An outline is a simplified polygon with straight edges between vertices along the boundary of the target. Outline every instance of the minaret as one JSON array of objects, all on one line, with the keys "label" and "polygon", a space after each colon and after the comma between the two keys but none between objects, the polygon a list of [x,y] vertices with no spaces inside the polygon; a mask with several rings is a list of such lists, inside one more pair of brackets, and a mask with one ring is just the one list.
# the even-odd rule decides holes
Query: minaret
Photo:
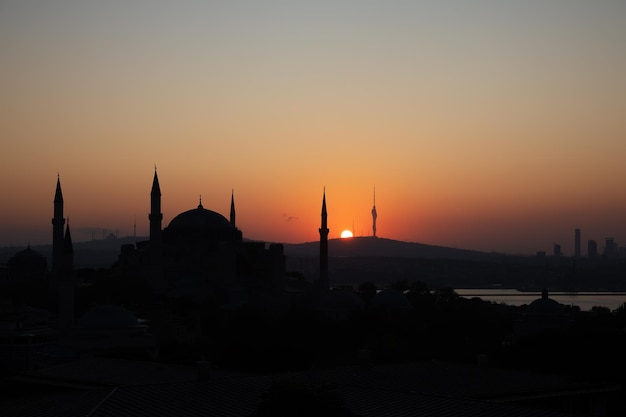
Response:
[{"label": "minaret", "polygon": [[69,217],[68,220],[65,232],[63,250],[63,272],[66,273],[73,270],[74,255],[73,246],[70,230],[69,221]]},{"label": "minaret", "polygon": [[377,215],[375,203],[375,187],[374,190],[374,196],[373,207],[371,211],[373,222],[372,228],[373,236],[374,237],[376,237],[376,225]]},{"label": "minaret", "polygon": [[73,246],[68,218],[63,245],[63,254],[61,271],[58,283],[59,298],[58,323],[58,328],[62,335],[70,333],[74,323],[75,289],[74,271],[73,269],[74,255]]},{"label": "minaret", "polygon": [[230,217],[230,223],[234,229],[235,227],[236,229],[236,216],[234,198],[234,190],[231,190],[231,198]]},{"label": "minaret", "polygon": [[152,188],[151,193],[151,210],[149,215],[150,227],[150,242],[159,242],[161,239],[162,221],[163,215],[161,212],[161,193],[157,174],[155,166],[155,171],[154,175]]},{"label": "minaret", "polygon": [[65,221],[63,213],[64,204],[60,182],[60,178],[58,175],[54,202],[54,216],[52,219],[53,230],[52,253],[52,266],[53,278],[56,282],[62,268],[63,262],[64,237],[63,232]]},{"label": "minaret", "polygon": [[162,262],[163,249],[162,236],[162,223],[163,215],[161,212],[161,193],[155,165],[155,170],[150,198],[151,202],[151,208],[149,216],[150,224],[150,243],[149,247],[150,257],[150,279],[154,290],[158,292],[164,291],[164,286]]},{"label": "minaret", "polygon": [[329,230],[327,226],[327,212],[325,196],[325,188],[324,190],[321,215],[321,227],[319,228],[320,240],[320,275],[319,280],[320,284],[325,290],[329,290],[328,263],[328,238]]}]

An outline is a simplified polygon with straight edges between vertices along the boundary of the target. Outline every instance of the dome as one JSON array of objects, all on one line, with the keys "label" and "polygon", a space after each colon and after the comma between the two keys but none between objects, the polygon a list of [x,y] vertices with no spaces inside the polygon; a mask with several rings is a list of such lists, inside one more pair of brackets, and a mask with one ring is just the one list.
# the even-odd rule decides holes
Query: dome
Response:
[{"label": "dome", "polygon": [[25,249],[20,251],[8,260],[7,265],[10,275],[13,279],[25,281],[43,279],[46,277],[48,271],[46,258],[35,250],[31,249],[30,245]]},{"label": "dome", "polygon": [[189,210],[179,214],[169,224],[168,228],[173,229],[186,229],[197,228],[220,229],[232,229],[232,226],[228,220],[220,214],[210,210],[204,209],[202,205],[200,205],[195,209]]},{"label": "dome", "polygon": [[241,240],[241,232],[236,229],[225,217],[216,212],[206,209],[200,204],[197,208],[180,213],[172,219],[167,228],[163,231],[165,239],[172,239],[177,240],[181,239],[204,240],[220,241]]},{"label": "dome", "polygon": [[38,252],[30,248],[30,244],[27,248],[22,250],[17,253],[7,262],[7,266],[11,267],[32,266],[42,267],[47,268],[47,262],[45,257]]},{"label": "dome", "polygon": [[382,307],[393,310],[407,310],[411,308],[410,304],[407,299],[402,292],[398,291],[394,289],[386,289],[377,293],[374,297],[372,301],[374,305],[378,307]]},{"label": "dome", "polygon": [[558,315],[563,313],[563,307],[560,303],[548,297],[548,292],[545,288],[542,292],[542,297],[533,301],[528,305],[527,310],[527,314],[532,315],[539,315],[543,316]]},{"label": "dome", "polygon": [[100,305],[95,307],[94,307],[85,313],[78,322],[78,327],[85,329],[111,329],[134,328],[138,327],[139,323],[134,314],[120,306],[114,305]]}]

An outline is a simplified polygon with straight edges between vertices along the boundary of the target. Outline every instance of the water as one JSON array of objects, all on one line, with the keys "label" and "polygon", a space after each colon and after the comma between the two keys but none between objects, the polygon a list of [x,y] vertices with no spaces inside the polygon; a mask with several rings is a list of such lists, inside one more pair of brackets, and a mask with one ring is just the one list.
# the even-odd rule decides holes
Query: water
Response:
[{"label": "water", "polygon": [[[549,293],[549,297],[562,304],[567,305],[578,306],[581,310],[586,311],[590,310],[594,306],[602,306],[614,310],[626,302],[626,293],[594,292],[580,292],[575,294],[560,292]],[[490,289],[455,289],[456,293],[463,297],[468,298],[478,297],[486,301],[501,303],[518,306],[525,304],[529,304],[533,301],[541,297],[541,292],[523,292],[513,289]]]}]

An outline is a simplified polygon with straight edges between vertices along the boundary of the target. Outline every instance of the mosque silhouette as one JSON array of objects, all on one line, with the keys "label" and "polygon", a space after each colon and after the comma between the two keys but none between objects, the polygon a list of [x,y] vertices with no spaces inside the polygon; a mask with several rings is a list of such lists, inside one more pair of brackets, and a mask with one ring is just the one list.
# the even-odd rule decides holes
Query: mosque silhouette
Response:
[{"label": "mosque silhouette", "polygon": [[[237,229],[234,193],[231,193],[230,212],[229,219],[217,212],[204,207],[201,198],[198,206],[174,216],[167,226],[163,228],[163,214],[161,210],[162,195],[158,175],[155,168],[150,196],[149,229],[149,240],[122,245],[117,263],[123,275],[143,280],[149,283],[154,294],[172,298],[188,297],[193,301],[199,303],[210,300],[212,304],[225,308],[235,309],[243,305],[255,305],[261,307],[285,307],[308,297],[315,304],[330,288],[328,273],[328,233],[325,189],[322,198],[320,236],[319,274],[312,281],[298,282],[295,288],[286,271],[283,244],[248,240],[244,239],[241,230]],[[54,202],[52,264],[51,284],[57,288],[69,305],[66,319],[70,322],[73,276],[73,252],[69,225],[63,216],[63,199],[60,180],[58,177]]]},{"label": "mosque silhouette", "polygon": [[[218,305],[233,308],[248,304],[266,307],[284,302],[284,291],[286,284],[285,258],[283,244],[244,240],[241,230],[237,229],[234,193],[231,194],[230,219],[204,207],[201,198],[197,207],[178,214],[163,228],[161,206],[162,195],[158,176],[155,169],[150,197],[150,240],[122,246],[119,260],[120,266],[128,272],[149,281],[155,293],[171,297],[189,297],[195,301],[211,299]],[[327,263],[320,272],[320,276],[327,277]],[[328,290],[328,279],[320,279],[317,284],[323,282]],[[323,249],[327,256],[327,244]],[[327,231],[322,240],[327,239]]]}]

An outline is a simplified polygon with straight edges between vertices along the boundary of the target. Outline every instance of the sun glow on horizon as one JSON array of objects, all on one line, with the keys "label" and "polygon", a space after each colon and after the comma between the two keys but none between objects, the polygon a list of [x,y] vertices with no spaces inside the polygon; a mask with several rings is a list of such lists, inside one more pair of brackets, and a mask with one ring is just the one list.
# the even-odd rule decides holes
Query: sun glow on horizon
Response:
[{"label": "sun glow on horizon", "polygon": [[346,230],[342,231],[340,236],[341,236],[342,239],[348,238],[352,238],[353,237],[353,233],[349,230]]}]

